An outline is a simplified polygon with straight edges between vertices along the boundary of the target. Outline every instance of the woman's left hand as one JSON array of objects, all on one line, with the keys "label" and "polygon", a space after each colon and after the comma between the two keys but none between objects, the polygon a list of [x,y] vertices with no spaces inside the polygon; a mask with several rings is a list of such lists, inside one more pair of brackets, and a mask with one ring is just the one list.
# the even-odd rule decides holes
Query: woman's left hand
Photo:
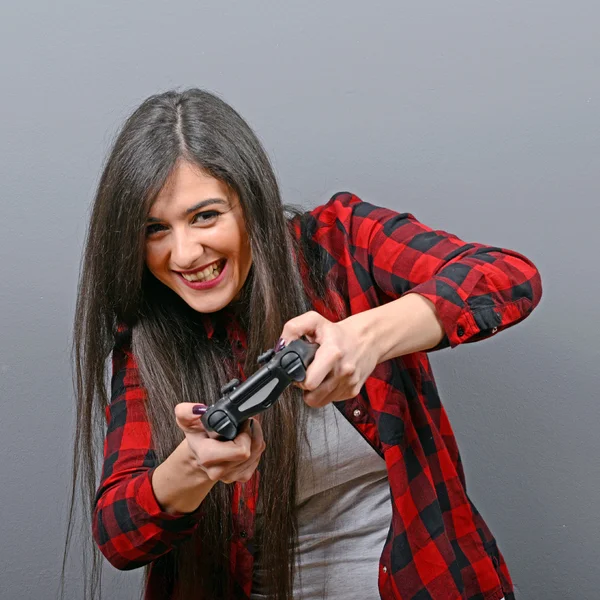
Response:
[{"label": "woman's left hand", "polygon": [[310,311],[290,320],[285,324],[281,337],[285,344],[304,336],[310,341],[318,343],[320,347],[307,371],[305,380],[297,385],[305,390],[305,403],[312,407],[321,407],[331,402],[345,400],[356,396],[378,363],[379,354],[359,313],[336,323],[331,322],[315,311]]}]

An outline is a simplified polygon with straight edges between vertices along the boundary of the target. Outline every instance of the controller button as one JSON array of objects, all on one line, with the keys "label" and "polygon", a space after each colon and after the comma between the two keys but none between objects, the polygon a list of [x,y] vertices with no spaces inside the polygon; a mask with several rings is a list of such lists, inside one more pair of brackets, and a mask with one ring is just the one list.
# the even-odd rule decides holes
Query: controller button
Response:
[{"label": "controller button", "polygon": [[281,360],[280,365],[286,372],[289,378],[295,381],[303,381],[306,375],[306,372],[303,364],[299,356],[294,352],[288,352]]},{"label": "controller button", "polygon": [[270,349],[258,356],[257,361],[260,365],[261,364],[265,363],[271,359],[275,354],[275,350],[274,349]]},{"label": "controller button", "polygon": [[286,369],[293,363],[300,360],[300,358],[296,352],[290,351],[285,354],[282,358],[280,363],[282,368]]},{"label": "controller button", "polygon": [[213,412],[210,416],[208,420],[208,424],[214,431],[221,432],[221,430],[231,424],[231,422],[225,411],[218,410]]},{"label": "controller button", "polygon": [[238,386],[240,385],[240,383],[239,379],[233,379],[230,381],[221,388],[221,395],[224,395],[232,391]]}]

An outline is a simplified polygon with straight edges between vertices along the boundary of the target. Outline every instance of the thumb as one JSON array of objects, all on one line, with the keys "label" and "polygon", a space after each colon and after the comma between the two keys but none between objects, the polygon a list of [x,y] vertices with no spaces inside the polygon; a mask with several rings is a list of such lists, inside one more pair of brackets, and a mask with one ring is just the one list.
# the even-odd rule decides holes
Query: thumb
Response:
[{"label": "thumb", "polygon": [[193,433],[204,432],[205,430],[201,420],[201,416],[206,412],[207,408],[204,404],[196,404],[189,402],[185,402],[175,405],[175,414],[177,425],[185,432]]}]

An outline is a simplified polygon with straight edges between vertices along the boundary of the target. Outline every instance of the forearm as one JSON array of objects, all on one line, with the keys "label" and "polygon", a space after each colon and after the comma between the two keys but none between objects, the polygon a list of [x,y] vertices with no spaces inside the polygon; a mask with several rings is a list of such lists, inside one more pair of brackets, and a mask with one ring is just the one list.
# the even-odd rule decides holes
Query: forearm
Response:
[{"label": "forearm", "polygon": [[156,499],[165,512],[172,514],[177,513],[188,513],[194,511],[202,502],[215,484],[199,469],[193,454],[189,448],[186,439],[155,469],[152,479],[152,486]]},{"label": "forearm", "polygon": [[351,317],[362,332],[370,347],[376,349],[379,363],[392,358],[412,353],[430,349],[438,345],[443,338],[444,332],[441,322],[438,318],[434,304],[423,296],[411,293],[391,302]]},{"label": "forearm", "polygon": [[[154,468],[145,465],[148,449],[138,452],[121,450],[117,454],[118,470],[111,469],[115,452],[109,452],[103,471],[106,476],[102,481],[98,491],[93,513],[93,536],[100,550],[114,567],[124,570],[134,569],[150,563],[171,550],[174,545],[190,536],[198,523],[199,515],[195,511],[209,492],[212,483],[208,485],[198,474],[187,454],[187,449],[182,442],[162,464]],[[132,412],[135,415],[135,405],[131,404]]]}]

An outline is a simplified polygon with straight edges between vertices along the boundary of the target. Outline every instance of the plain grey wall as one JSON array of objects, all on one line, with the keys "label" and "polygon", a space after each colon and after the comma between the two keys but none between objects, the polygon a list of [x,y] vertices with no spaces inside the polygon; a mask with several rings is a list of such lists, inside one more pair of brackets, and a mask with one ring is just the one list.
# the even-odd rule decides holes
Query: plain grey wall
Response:
[{"label": "plain grey wall", "polygon": [[[68,351],[78,265],[88,210],[105,152],[121,121],[147,95],[173,87],[201,86],[219,92],[253,124],[272,156],[286,200],[314,206],[339,189],[352,190],[373,203],[411,211],[425,223],[457,233],[465,239],[512,247],[531,257],[541,269],[546,292],[541,306],[525,323],[487,342],[434,355],[434,368],[463,453],[471,495],[500,541],[522,600],[597,600],[600,588],[598,507],[600,499],[598,337],[598,185],[600,177],[600,8],[595,0],[364,2],[351,1],[295,2],[106,1],[101,3],[33,0],[0,7],[0,171],[1,175],[0,292],[0,457],[0,597],[5,600],[54,598],[62,548],[73,423],[73,404]],[[139,573],[120,574],[107,566],[107,598],[134,599]],[[81,598],[78,545],[69,570],[71,599]]]}]

